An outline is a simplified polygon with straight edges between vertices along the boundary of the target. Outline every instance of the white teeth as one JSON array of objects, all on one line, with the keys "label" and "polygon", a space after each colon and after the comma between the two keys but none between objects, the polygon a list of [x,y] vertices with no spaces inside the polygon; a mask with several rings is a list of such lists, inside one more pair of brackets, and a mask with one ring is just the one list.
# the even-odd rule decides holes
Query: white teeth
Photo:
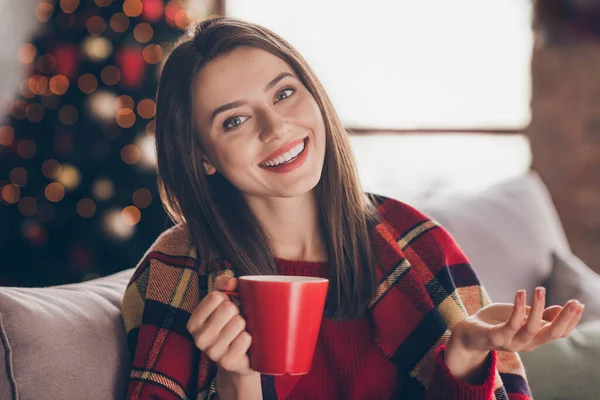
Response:
[{"label": "white teeth", "polygon": [[260,165],[270,167],[278,165],[289,161],[294,158],[304,150],[305,144],[303,140],[302,142],[289,151],[278,157],[272,160],[270,160]]}]

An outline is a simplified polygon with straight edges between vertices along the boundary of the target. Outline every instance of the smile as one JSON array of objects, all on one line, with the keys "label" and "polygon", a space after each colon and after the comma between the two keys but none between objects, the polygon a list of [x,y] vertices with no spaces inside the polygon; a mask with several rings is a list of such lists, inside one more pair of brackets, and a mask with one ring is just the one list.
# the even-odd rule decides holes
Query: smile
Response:
[{"label": "smile", "polygon": [[306,139],[287,152],[275,158],[260,164],[259,165],[266,168],[276,167],[280,165],[291,163],[301,155],[304,151],[306,147]]}]

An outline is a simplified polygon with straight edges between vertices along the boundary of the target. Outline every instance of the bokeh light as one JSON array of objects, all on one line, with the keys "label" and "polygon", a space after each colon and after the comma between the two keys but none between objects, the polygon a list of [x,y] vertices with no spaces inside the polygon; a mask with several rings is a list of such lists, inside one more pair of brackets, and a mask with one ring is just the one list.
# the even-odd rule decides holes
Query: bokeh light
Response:
[{"label": "bokeh light", "polygon": [[116,121],[119,126],[123,128],[129,128],[135,124],[135,120],[136,120],[135,114],[132,109],[127,108],[123,108],[118,111],[116,115]]},{"label": "bokeh light", "polygon": [[62,171],[62,168],[60,164],[57,160],[53,159],[49,159],[45,161],[44,161],[42,165],[42,174],[48,179],[55,179],[59,177]]},{"label": "bokeh light", "polygon": [[45,113],[44,106],[40,103],[33,103],[28,105],[26,112],[26,116],[29,121],[33,123],[38,123],[42,121],[44,117]]},{"label": "bokeh light", "polygon": [[121,215],[122,210],[114,209],[105,213],[103,222],[104,228],[107,234],[112,237],[116,239],[125,239],[131,237],[135,230],[133,225],[126,224]]},{"label": "bokeh light", "polygon": [[79,200],[76,207],[78,215],[79,215],[84,218],[90,218],[95,214],[96,210],[96,205],[95,203],[92,199],[86,198]]},{"label": "bokeh light", "polygon": [[48,81],[47,77],[38,74],[31,76],[28,80],[28,86],[30,91],[35,94],[42,94],[46,93],[48,86]]},{"label": "bokeh light", "polygon": [[149,119],[154,117],[156,113],[156,106],[155,102],[151,99],[143,99],[138,103],[137,110],[138,113],[142,118]]},{"label": "bokeh light", "polygon": [[113,30],[118,33],[120,33],[124,32],[128,29],[129,25],[129,19],[125,14],[121,13],[116,13],[111,17],[110,21],[110,25]]},{"label": "bokeh light", "polygon": [[140,15],[142,13],[143,9],[143,5],[141,1],[142,0],[126,0],[123,4],[123,10],[124,14],[130,17],[136,17]]},{"label": "bokeh light", "polygon": [[156,169],[157,165],[157,159],[155,145],[155,138],[156,137],[142,134],[137,137],[137,138],[135,143],[140,150],[140,158],[139,162],[142,167],[149,169]]},{"label": "bokeh light", "polygon": [[117,97],[114,93],[104,90],[99,90],[95,92],[95,93],[88,97],[88,105],[90,109],[92,114],[96,117],[101,120],[106,121],[114,120],[116,115],[116,111],[114,107],[115,101]]},{"label": "bokeh light", "polygon": [[162,48],[156,44],[149,44],[144,48],[143,53],[143,57],[146,62],[150,64],[157,64],[162,60],[163,54]]},{"label": "bokeh light", "polygon": [[48,200],[55,203],[59,202],[64,198],[65,192],[63,185],[58,182],[52,182],[46,186],[45,191],[45,195]]},{"label": "bokeh light", "polygon": [[7,146],[5,147],[11,146],[14,140],[14,129],[9,125],[3,125],[5,126],[0,126],[0,145]]},{"label": "bokeh light", "polygon": [[13,169],[12,169],[9,175],[9,180],[10,182],[19,186],[22,187],[26,185],[28,180],[28,173],[26,169],[22,167],[17,167]]},{"label": "bokeh light", "polygon": [[122,210],[121,215],[122,218],[125,223],[126,224],[132,226],[136,225],[140,220],[141,218],[141,213],[139,209],[137,207],[133,206],[127,206]]},{"label": "bokeh light", "polygon": [[20,188],[18,185],[14,184],[8,184],[3,187],[1,192],[3,201],[9,204],[16,204],[20,199]]},{"label": "bokeh light", "polygon": [[59,119],[62,124],[69,126],[74,125],[78,119],[78,112],[77,108],[71,105],[66,105],[61,107],[59,111]]},{"label": "bokeh light", "polygon": [[113,182],[108,179],[102,178],[95,181],[92,187],[92,191],[93,195],[97,200],[106,201],[110,200],[114,196],[115,190]]},{"label": "bokeh light", "polygon": [[134,37],[137,41],[141,43],[146,43],[153,39],[152,38],[154,33],[153,29],[150,24],[145,22],[137,24],[133,31]]},{"label": "bokeh light", "polygon": [[101,72],[101,78],[104,83],[109,86],[113,86],[117,84],[120,80],[121,76],[121,73],[117,67],[111,65],[103,68]]},{"label": "bokeh light", "polygon": [[136,190],[133,194],[132,199],[136,207],[141,208],[141,209],[149,207],[152,202],[152,195],[150,191],[144,188],[143,188]]},{"label": "bokeh light", "polygon": [[41,246],[45,244],[47,240],[47,234],[45,229],[34,219],[28,218],[21,223],[21,231],[23,236],[32,244],[37,246]]},{"label": "bokeh light", "polygon": [[46,1],[42,1],[37,5],[35,13],[36,17],[40,22],[44,23],[48,21],[51,17],[54,11],[54,5]]},{"label": "bokeh light", "polygon": [[90,36],[85,39],[84,40],[82,45],[84,53],[92,61],[98,62],[102,61],[109,57],[113,50],[112,43],[107,39],[103,37],[96,37]]},{"label": "bokeh light", "polygon": [[58,182],[59,182],[68,190],[72,190],[78,187],[81,181],[81,175],[79,171],[75,166],[68,164],[63,164],[61,172],[58,178]]},{"label": "bokeh light", "polygon": [[156,124],[155,120],[151,120],[146,126],[146,127],[145,131],[148,136],[154,136],[156,132]]},{"label": "bokeh light", "polygon": [[52,92],[53,93],[57,95],[62,95],[66,93],[69,87],[69,81],[65,76],[61,75],[56,75],[50,79],[49,87]]},{"label": "bokeh light", "polygon": [[89,33],[93,36],[99,36],[105,31],[106,27],[106,23],[102,17],[98,16],[92,16],[87,20],[86,24],[86,28]]},{"label": "bokeh light", "polygon": [[34,141],[29,139],[25,139],[25,140],[20,141],[17,146],[17,152],[21,158],[26,159],[31,159],[34,157],[37,150],[37,146],[35,142]]},{"label": "bokeh light", "polygon": [[137,145],[131,144],[124,146],[121,151],[121,157],[124,162],[131,165],[136,163],[140,160],[140,156],[141,156],[140,150]]},{"label": "bokeh light", "polygon": [[21,45],[18,50],[18,57],[20,61],[24,64],[31,64],[33,61],[35,57],[37,52],[37,48],[32,44],[31,43],[27,43],[22,45]]},{"label": "bokeh light", "polygon": [[65,14],[70,14],[74,12],[78,8],[79,4],[79,0],[60,0],[60,6],[62,10]]},{"label": "bokeh light", "polygon": [[84,93],[89,94],[93,93],[97,88],[98,84],[98,82],[95,76],[89,73],[88,73],[81,75],[78,80],[78,86],[80,90]]},{"label": "bokeh light", "polygon": [[30,217],[34,216],[37,212],[38,208],[37,207],[37,203],[34,197],[25,197],[20,200],[20,201],[18,205],[19,211],[25,216]]},{"label": "bokeh light", "polygon": [[116,99],[115,104],[115,111],[118,111],[124,108],[133,109],[135,105],[134,101],[132,97],[127,95],[121,95]]}]

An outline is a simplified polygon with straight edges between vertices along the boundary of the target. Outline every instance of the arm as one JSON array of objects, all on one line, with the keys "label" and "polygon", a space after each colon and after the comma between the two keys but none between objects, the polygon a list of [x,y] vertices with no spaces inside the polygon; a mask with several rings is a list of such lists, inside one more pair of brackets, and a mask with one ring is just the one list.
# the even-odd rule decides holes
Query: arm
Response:
[{"label": "arm", "polygon": [[[438,316],[434,318],[445,326],[446,331],[436,343],[433,374],[427,385],[432,393],[428,393],[429,398],[440,398],[451,399],[448,394],[465,388],[465,383],[474,390],[484,385],[488,393],[477,395],[473,392],[465,398],[489,398],[494,395],[499,398],[526,400],[533,398],[526,380],[524,367],[516,352],[502,351],[490,352],[482,363],[483,354],[465,353],[452,344],[452,352],[443,357],[445,345],[451,345],[448,341],[456,324],[490,303],[490,299],[465,255],[448,232],[434,221],[408,205],[395,201],[388,201],[385,205],[386,218],[397,232],[403,253],[427,291],[434,309],[428,311]],[[480,372],[488,378],[480,385],[469,385],[469,380]],[[461,362],[466,359],[471,360],[471,365],[465,369]],[[441,392],[439,382],[444,382],[445,386]],[[458,400],[466,397],[453,397]]]}]

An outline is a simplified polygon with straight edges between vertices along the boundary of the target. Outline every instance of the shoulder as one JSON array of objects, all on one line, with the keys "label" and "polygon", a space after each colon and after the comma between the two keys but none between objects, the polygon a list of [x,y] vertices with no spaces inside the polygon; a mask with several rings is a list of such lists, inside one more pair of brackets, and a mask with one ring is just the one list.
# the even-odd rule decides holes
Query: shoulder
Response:
[{"label": "shoulder", "polygon": [[[151,277],[153,282],[160,282],[161,285],[167,285],[173,280],[167,279],[161,279],[168,275],[176,274],[178,270],[185,269],[190,269],[195,270],[198,262],[197,252],[192,243],[191,237],[186,227],[180,224],[168,229],[161,233],[141,258],[136,267],[128,286],[129,287],[137,285],[138,289],[147,287]],[[141,292],[145,295],[145,289]]]},{"label": "shoulder", "polygon": [[187,228],[183,224],[178,224],[166,230],[159,235],[155,241],[146,252],[138,264],[137,269],[142,268],[144,264],[150,263],[155,260],[174,266],[182,266],[190,264],[190,261],[197,261],[197,252],[192,242],[191,236]]},{"label": "shoulder", "polygon": [[410,250],[410,254],[418,254],[422,257],[438,264],[443,261],[455,263],[467,263],[468,260],[454,239],[444,227],[413,206],[395,199],[378,195],[368,194],[376,208],[380,223],[379,229],[384,229],[400,247],[404,251]]},{"label": "shoulder", "polygon": [[378,217],[393,227],[393,228],[402,232],[414,228],[415,226],[429,222],[434,223],[430,218],[416,208],[408,204],[393,198],[370,193],[366,193],[376,209]]}]

